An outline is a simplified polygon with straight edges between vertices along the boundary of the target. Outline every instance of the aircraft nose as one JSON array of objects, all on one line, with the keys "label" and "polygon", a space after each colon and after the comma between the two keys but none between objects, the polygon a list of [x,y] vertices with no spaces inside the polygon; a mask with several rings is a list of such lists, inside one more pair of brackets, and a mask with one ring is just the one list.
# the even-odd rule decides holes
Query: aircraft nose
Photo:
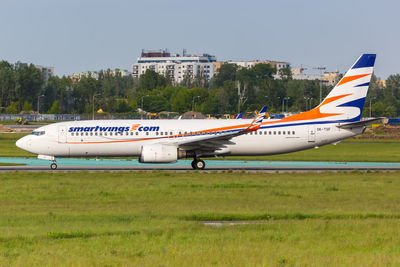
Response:
[{"label": "aircraft nose", "polygon": [[27,144],[28,140],[27,142],[27,137],[24,137],[20,138],[20,139],[16,141],[16,146],[24,150],[27,150],[27,146],[29,146]]}]

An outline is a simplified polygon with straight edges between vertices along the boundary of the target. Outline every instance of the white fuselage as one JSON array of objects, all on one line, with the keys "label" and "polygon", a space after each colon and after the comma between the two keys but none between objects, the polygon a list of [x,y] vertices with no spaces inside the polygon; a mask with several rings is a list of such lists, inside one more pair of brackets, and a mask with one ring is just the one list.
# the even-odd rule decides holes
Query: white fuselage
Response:
[{"label": "white fuselage", "polygon": [[[61,157],[73,157],[140,156],[143,145],[148,145],[157,143],[173,145],[181,141],[197,138],[202,135],[218,135],[239,127],[245,127],[250,124],[252,120],[241,120],[112,120],[61,122],[41,127],[36,130],[37,135],[29,135],[17,141],[17,146],[34,154]],[[349,129],[336,128],[337,123],[318,123],[303,125],[294,125],[286,126],[273,124],[275,120],[267,119],[257,131],[238,136],[232,138],[230,143],[210,154],[204,154],[200,156],[227,155],[270,155],[297,151],[337,142],[344,139],[361,133],[365,127]]]}]

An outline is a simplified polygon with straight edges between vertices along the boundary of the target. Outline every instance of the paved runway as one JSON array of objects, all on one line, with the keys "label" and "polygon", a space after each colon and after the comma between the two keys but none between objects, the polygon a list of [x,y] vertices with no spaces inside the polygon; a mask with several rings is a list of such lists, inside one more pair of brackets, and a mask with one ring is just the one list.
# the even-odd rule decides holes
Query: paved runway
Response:
[{"label": "paved runway", "polygon": [[[222,160],[205,160],[206,164],[206,170],[242,170],[265,171],[324,171],[331,170],[335,171],[342,170],[400,170],[400,163],[372,162],[319,162],[297,161],[256,161]],[[98,159],[61,158],[63,159],[57,159],[58,170],[177,170],[175,171],[191,170],[191,160],[179,160],[178,162],[170,164],[141,164],[135,159]],[[0,166],[0,170],[6,171],[15,170],[49,170],[50,161],[40,160],[36,158],[10,158],[0,157],[0,163],[14,164],[25,164],[18,166]]]}]

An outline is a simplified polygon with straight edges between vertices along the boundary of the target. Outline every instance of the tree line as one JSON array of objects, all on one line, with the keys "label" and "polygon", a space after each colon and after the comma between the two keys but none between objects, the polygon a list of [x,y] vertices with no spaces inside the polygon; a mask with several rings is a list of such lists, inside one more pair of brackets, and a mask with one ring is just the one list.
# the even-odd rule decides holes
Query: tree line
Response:
[{"label": "tree line", "polygon": [[[161,75],[149,69],[137,79],[130,76],[122,76],[109,70],[100,71],[98,77],[84,76],[78,81],[74,81],[69,77],[64,77],[53,76],[45,83],[42,72],[34,66],[19,63],[11,64],[5,61],[0,61],[0,104],[2,113],[15,113],[37,111],[54,114],[62,113],[81,114],[89,114],[94,109],[102,109],[105,114],[137,114],[139,109],[153,113],[164,111],[182,113],[192,110],[206,114],[218,115],[251,112],[259,109],[264,105],[268,105],[271,113],[279,113],[283,111],[294,112],[300,112],[318,105],[320,96],[320,80],[292,80],[290,69],[282,69],[278,72],[280,79],[274,78],[278,71],[269,64],[257,64],[250,68],[241,68],[236,65],[227,63],[223,64],[216,75],[209,81],[199,72],[194,77],[186,74],[181,84],[174,84],[172,78],[167,75]],[[369,116],[369,103],[372,108],[372,116],[385,116],[394,117],[400,113],[400,74],[395,74],[388,77],[385,88],[373,75],[363,114]],[[333,87],[322,85],[322,98],[326,96]]]}]

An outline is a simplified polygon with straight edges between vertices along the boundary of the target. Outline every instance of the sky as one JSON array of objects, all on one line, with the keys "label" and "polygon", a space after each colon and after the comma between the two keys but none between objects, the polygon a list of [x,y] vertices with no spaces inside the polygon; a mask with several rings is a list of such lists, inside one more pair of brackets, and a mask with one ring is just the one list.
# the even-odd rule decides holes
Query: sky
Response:
[{"label": "sky", "polygon": [[0,59],[13,63],[17,61],[55,67],[55,74],[60,76],[92,70],[121,68],[131,71],[131,66],[137,59],[143,49],[163,49],[168,48],[171,53],[181,53],[184,48],[190,53],[195,54],[208,53],[216,56],[218,61],[233,60],[262,60],[266,59],[290,62],[292,67],[310,67],[326,66],[327,70],[345,72],[362,53],[377,53],[375,74],[385,80],[389,74],[400,73],[400,36],[399,32],[400,20],[400,1],[344,0],[327,1],[321,0],[283,0],[279,1],[235,0],[203,0],[199,1],[185,0],[67,0],[0,0]]}]

